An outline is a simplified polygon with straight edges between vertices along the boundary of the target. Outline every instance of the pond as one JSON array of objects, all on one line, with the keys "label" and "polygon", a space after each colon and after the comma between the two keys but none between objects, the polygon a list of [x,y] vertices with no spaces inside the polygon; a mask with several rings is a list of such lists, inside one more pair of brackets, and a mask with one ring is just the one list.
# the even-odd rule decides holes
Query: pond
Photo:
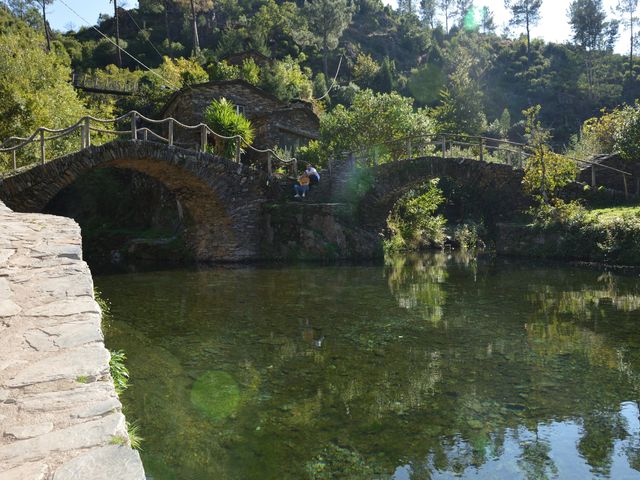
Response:
[{"label": "pond", "polygon": [[529,479],[640,478],[640,281],[637,275],[622,276],[591,269],[445,254],[388,257],[383,264],[324,266],[319,265],[267,266],[167,271],[96,276],[96,285],[113,307],[104,329],[108,348],[125,350],[132,384],[122,397],[127,417],[138,424],[143,441],[141,454],[148,475],[155,480],[177,479],[200,480],[438,479],[442,478]]}]

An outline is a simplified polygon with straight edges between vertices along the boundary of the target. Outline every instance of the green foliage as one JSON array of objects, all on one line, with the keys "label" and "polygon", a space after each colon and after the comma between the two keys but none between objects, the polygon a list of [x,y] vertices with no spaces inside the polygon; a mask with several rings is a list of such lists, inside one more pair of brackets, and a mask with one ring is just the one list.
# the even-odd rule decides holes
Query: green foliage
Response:
[{"label": "green foliage", "polygon": [[259,66],[255,62],[252,58],[247,58],[249,59],[244,59],[242,64],[240,68],[240,78],[253,85],[258,85],[260,81],[260,75],[261,71]]},{"label": "green foliage", "polygon": [[[42,38],[24,24],[11,28],[21,33],[1,33],[0,50],[0,140],[13,136],[29,137],[39,126],[56,129],[68,127],[89,112],[76,93],[70,83],[71,76],[70,61],[66,53],[55,49],[48,53],[42,48]],[[47,143],[47,157],[52,158],[77,149],[80,142],[77,135]],[[35,160],[39,152],[34,145],[19,153],[19,161],[26,163]],[[0,18],[4,9],[0,8]]]},{"label": "green foliage", "polygon": [[460,246],[462,250],[473,252],[478,248],[481,242],[481,236],[486,233],[483,225],[475,223],[464,223],[460,225],[457,225],[454,231],[453,237]]},{"label": "green foliage", "polygon": [[357,93],[350,108],[339,105],[330,112],[321,116],[321,140],[328,154],[335,154],[345,151],[370,151],[372,147],[378,144],[387,143],[384,149],[378,152],[379,161],[385,161],[393,157],[395,153],[405,151],[405,142],[392,143],[398,140],[417,135],[426,135],[434,132],[434,124],[430,118],[424,110],[413,111],[412,100],[396,93],[384,94],[377,94],[369,90],[364,90]]},{"label": "green foliage", "polygon": [[125,364],[126,358],[125,352],[121,350],[117,350],[115,351],[110,351],[110,359],[109,363],[111,376],[113,380],[115,389],[118,395],[122,394],[129,386],[129,372]]},{"label": "green foliage", "polygon": [[[205,123],[215,132],[220,135],[228,137],[237,136],[241,136],[244,140],[241,146],[250,145],[253,143],[255,133],[251,122],[243,115],[237,112],[235,106],[224,97],[219,100],[213,100],[211,104],[206,108],[203,115]],[[235,153],[236,145],[234,140],[226,140],[216,139],[213,151],[219,155],[229,158],[235,158]]]},{"label": "green foliage", "polygon": [[311,80],[311,69],[301,67],[300,62],[304,60],[304,57],[297,59],[287,56],[283,60],[274,62],[262,69],[261,87],[273,94],[281,100],[308,99],[312,98],[313,88],[313,84]]},{"label": "green foliage", "polygon": [[126,426],[130,445],[133,449],[141,451],[143,449],[141,447],[144,440],[140,433],[140,427],[139,423],[135,421],[133,422],[126,421]]},{"label": "green foliage", "polygon": [[445,200],[442,191],[438,186],[439,179],[433,179],[425,184],[409,191],[395,205],[387,221],[388,227],[391,233],[390,239],[385,242],[385,250],[389,251],[406,250],[417,250],[427,247],[441,246],[444,240],[445,234],[444,229],[446,221],[442,215],[434,215]]},{"label": "green foliage", "polygon": [[473,58],[468,52],[461,50],[456,62],[455,67],[449,76],[447,88],[441,90],[441,104],[433,110],[433,116],[437,122],[439,131],[451,133],[480,134],[486,127],[486,118],[484,112],[483,95],[477,83],[472,77],[477,59]]},{"label": "green foliage", "polygon": [[232,80],[241,78],[241,74],[240,69],[238,66],[228,64],[227,60],[221,60],[223,61],[211,63],[208,68],[208,72],[210,80],[215,81],[219,81]]},{"label": "green foliage", "polygon": [[533,154],[527,159],[523,184],[525,191],[534,196],[544,203],[555,197],[557,191],[575,179],[577,174],[577,164],[561,155],[555,153],[550,150],[547,143],[551,137],[549,131],[543,128],[539,120],[540,105],[529,108],[523,112],[526,119],[525,128],[525,136]]},{"label": "green foliage", "polygon": [[94,298],[100,309],[102,322],[108,321],[111,317],[111,304],[102,294],[95,286],[94,289]]},{"label": "green foliage", "polygon": [[158,73],[165,79],[169,81],[171,85],[179,87],[205,82],[209,80],[208,74],[195,59],[179,58],[173,59],[165,56],[161,65],[158,69]]},{"label": "green foliage", "polygon": [[358,53],[352,71],[355,81],[360,85],[364,87],[371,87],[380,69],[380,65],[368,54]]},{"label": "green foliage", "polygon": [[584,260],[621,265],[640,265],[640,215],[635,208],[623,208],[588,211],[577,202],[562,202],[555,199],[550,205],[543,205],[532,211],[533,221],[531,227],[534,232],[546,234],[557,240],[533,246],[530,253],[534,255]]},{"label": "green foliage", "polygon": [[305,146],[300,147],[296,152],[296,157],[299,161],[311,164],[311,165],[323,167],[327,164],[327,158],[320,142],[316,140],[312,140]]}]

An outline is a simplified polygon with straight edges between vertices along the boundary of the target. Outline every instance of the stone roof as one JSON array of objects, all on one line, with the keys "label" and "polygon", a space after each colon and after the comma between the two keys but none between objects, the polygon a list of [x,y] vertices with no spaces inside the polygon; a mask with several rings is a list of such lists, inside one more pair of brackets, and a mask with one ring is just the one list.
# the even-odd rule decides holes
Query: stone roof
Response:
[{"label": "stone roof", "polygon": [[235,80],[213,81],[189,85],[173,93],[160,113],[164,117],[166,112],[167,112],[179,97],[187,92],[192,92],[206,87],[222,85],[237,85],[249,89],[262,96],[271,100],[282,104],[283,102],[273,95],[266,91],[242,79],[233,79]]}]

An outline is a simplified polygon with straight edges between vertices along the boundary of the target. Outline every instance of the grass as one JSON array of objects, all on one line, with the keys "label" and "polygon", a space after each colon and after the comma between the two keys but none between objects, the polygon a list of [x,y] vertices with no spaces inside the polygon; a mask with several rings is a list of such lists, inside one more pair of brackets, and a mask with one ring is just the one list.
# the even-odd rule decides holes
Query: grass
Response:
[{"label": "grass", "polygon": [[87,376],[81,375],[83,376],[79,376],[76,378],[76,382],[83,384],[89,383],[89,377]]},{"label": "grass", "polygon": [[640,206],[621,206],[617,207],[591,209],[588,214],[591,219],[601,222],[606,223],[617,220],[632,217],[640,218]]}]

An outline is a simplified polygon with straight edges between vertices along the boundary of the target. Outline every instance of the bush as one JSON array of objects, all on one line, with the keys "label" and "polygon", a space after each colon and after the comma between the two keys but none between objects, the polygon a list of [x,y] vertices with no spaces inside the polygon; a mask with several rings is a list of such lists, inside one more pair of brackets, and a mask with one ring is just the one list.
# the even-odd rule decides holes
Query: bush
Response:
[{"label": "bush", "polygon": [[388,226],[392,236],[385,243],[386,251],[411,250],[417,250],[441,246],[445,238],[445,227],[446,221],[442,215],[435,215],[438,209],[445,199],[438,185],[440,179],[434,179],[419,187],[408,192],[395,205],[388,219]]},{"label": "bush", "polygon": [[[254,137],[254,130],[250,121],[241,114],[237,112],[235,106],[224,97],[219,100],[215,100],[204,110],[204,121],[213,131],[220,135],[227,137],[232,137],[238,135],[244,139],[243,145],[249,146],[253,143]],[[211,149],[217,154],[227,158],[234,158],[236,145],[234,140],[223,140],[217,139],[215,144]]]}]

